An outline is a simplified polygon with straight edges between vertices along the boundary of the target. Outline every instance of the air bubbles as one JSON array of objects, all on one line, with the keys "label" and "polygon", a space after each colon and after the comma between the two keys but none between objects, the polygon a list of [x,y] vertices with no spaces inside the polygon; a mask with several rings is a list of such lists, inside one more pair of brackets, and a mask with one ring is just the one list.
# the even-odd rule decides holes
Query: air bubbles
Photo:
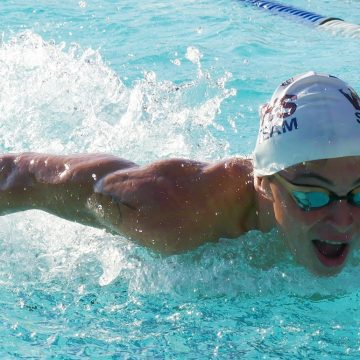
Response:
[{"label": "air bubbles", "polygon": [[78,293],[79,295],[83,295],[85,292],[86,286],[83,284],[81,284],[78,288]]},{"label": "air bubbles", "polygon": [[174,65],[179,66],[181,65],[181,61],[178,59],[173,59],[175,60],[171,60],[171,61]]},{"label": "air bubbles", "polygon": [[[233,77],[232,73],[227,71],[228,72],[225,72],[224,76],[220,77],[217,81],[217,84],[220,89],[225,89],[225,85],[227,81]],[[234,89],[229,89],[235,91],[235,95],[236,94],[236,90]]]},{"label": "air bubbles", "polygon": [[194,64],[199,64],[202,56],[201,52],[196,48],[191,46],[189,48],[188,46],[185,57],[191,62]]},{"label": "air bubbles", "polygon": [[156,80],[156,73],[152,71],[146,71],[144,74],[144,76],[145,80],[149,83],[154,83]]}]

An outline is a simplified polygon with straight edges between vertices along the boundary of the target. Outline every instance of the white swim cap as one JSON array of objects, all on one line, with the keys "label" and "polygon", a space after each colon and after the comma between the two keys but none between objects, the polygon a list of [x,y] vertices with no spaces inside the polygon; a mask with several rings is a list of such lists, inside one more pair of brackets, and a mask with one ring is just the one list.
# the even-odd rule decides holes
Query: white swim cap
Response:
[{"label": "white swim cap", "polygon": [[271,175],[293,165],[307,161],[360,155],[360,98],[352,88],[343,81],[333,76],[310,72],[293,77],[281,84],[275,91],[269,103],[260,107],[260,127],[256,146],[254,152],[254,176],[260,176]]}]

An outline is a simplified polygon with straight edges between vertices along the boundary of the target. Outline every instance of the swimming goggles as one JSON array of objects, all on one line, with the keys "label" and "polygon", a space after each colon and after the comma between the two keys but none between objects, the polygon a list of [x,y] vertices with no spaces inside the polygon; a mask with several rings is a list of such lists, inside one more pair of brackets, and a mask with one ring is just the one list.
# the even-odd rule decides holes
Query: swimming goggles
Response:
[{"label": "swimming goggles", "polygon": [[284,178],[280,175],[276,173],[277,174],[272,175],[288,190],[292,197],[300,208],[305,211],[309,211],[319,209],[326,206],[334,201],[343,200],[347,200],[352,206],[360,207],[360,186],[350,191],[347,195],[339,196],[331,191],[321,187],[317,187],[308,185],[297,185],[290,182]]}]

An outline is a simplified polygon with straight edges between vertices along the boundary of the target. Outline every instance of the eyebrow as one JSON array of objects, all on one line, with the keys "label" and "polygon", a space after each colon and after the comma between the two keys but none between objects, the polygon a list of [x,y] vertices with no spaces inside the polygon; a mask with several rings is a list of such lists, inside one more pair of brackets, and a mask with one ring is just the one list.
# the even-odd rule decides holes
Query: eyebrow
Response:
[{"label": "eyebrow", "polygon": [[[306,173],[302,174],[298,175],[300,176],[295,176],[295,178],[291,181],[295,181],[303,179],[316,179],[328,185],[333,186],[334,186],[334,183],[330,180],[322,176],[315,173]],[[359,184],[360,186],[360,179],[359,177],[352,185],[352,187]]]},{"label": "eyebrow", "polygon": [[297,176],[295,176],[295,178],[291,181],[297,181],[303,179],[315,179],[319,180],[324,183],[328,185],[333,186],[334,184],[332,181],[322,176],[315,173],[305,173]]}]

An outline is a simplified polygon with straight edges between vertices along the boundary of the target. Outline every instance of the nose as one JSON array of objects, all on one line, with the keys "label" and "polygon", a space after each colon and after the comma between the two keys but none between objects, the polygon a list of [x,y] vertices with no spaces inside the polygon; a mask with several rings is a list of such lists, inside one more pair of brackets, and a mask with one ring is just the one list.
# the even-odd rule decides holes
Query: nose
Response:
[{"label": "nose", "polygon": [[327,220],[334,228],[340,232],[344,233],[350,231],[354,221],[352,205],[351,205],[345,200],[339,200],[332,203],[330,207],[328,215]]}]

